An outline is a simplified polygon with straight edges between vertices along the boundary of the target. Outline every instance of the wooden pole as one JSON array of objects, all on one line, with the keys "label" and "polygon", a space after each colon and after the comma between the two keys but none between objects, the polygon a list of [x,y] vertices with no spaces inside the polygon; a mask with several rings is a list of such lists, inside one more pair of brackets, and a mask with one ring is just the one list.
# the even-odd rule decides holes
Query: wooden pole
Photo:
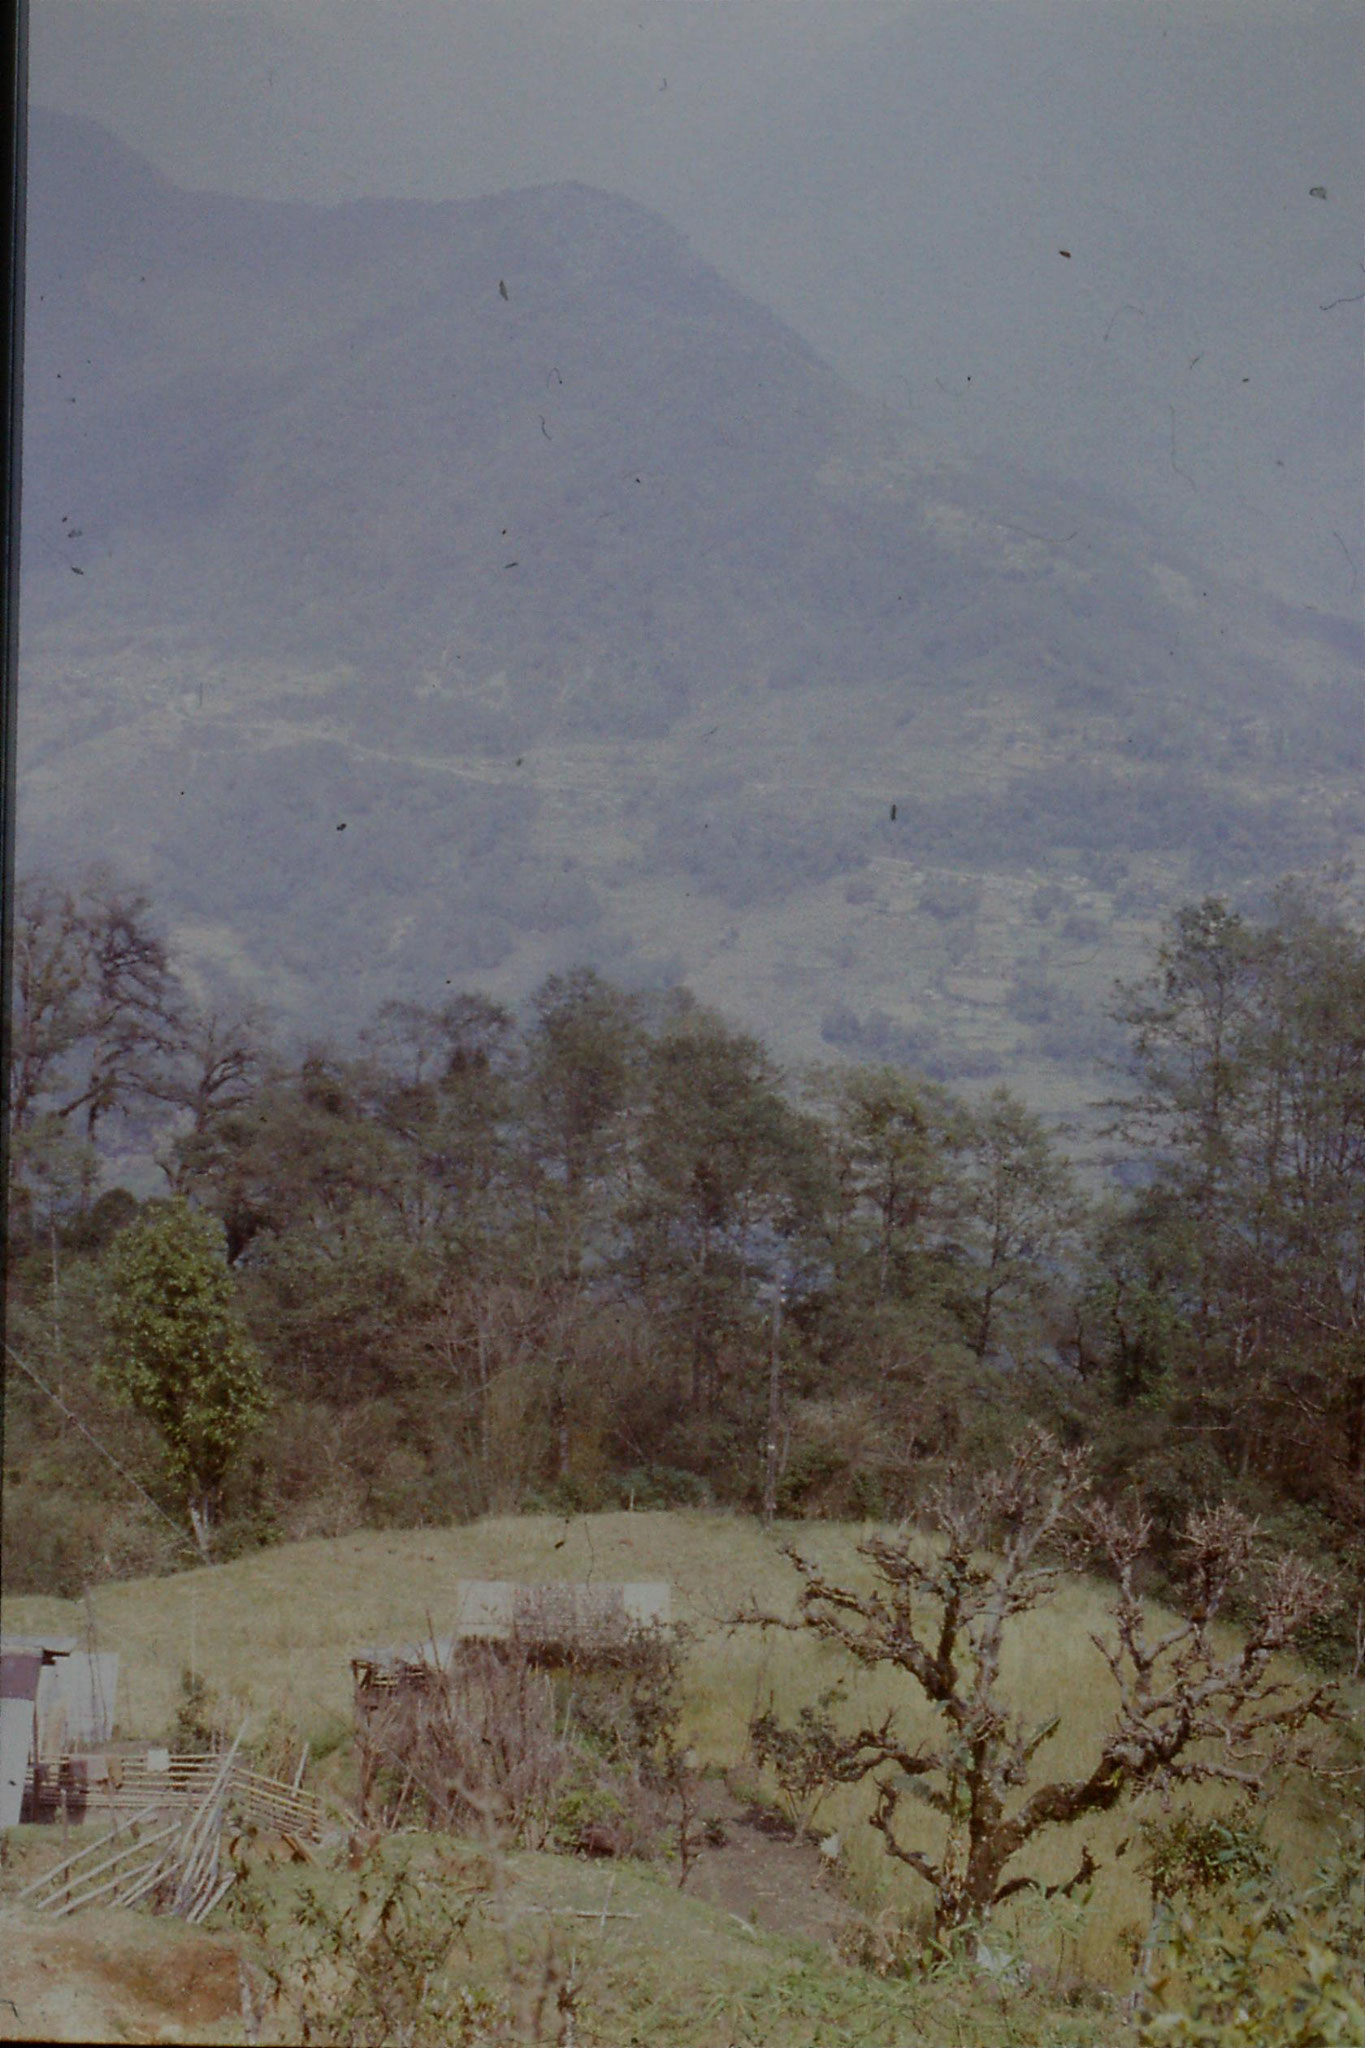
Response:
[{"label": "wooden pole", "polygon": [[771,1325],[767,1425],[763,1501],[763,1521],[765,1529],[771,1529],[776,1514],[778,1449],[781,1391],[780,1368],[780,1340],[783,1294],[780,1282],[775,1288]]}]

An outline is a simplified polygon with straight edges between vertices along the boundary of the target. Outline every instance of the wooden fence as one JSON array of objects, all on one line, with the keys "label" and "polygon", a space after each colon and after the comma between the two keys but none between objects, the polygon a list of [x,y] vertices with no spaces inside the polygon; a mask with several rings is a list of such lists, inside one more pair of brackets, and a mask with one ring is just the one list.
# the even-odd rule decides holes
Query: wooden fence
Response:
[{"label": "wooden fence", "polygon": [[321,1833],[322,1809],[313,1795],[240,1766],[238,1760],[241,1731],[229,1750],[219,1755],[169,1758],[163,1769],[141,1757],[108,1760],[121,1766],[118,1784],[111,1790],[113,1826],[25,1887],[18,1899],[35,1909],[63,1917],[90,1905],[142,1906],[198,1923],[224,1897],[238,1873],[230,1857],[224,1858],[224,1841],[233,1829],[252,1824],[301,1844]]},{"label": "wooden fence", "polygon": [[[223,1761],[222,1755],[170,1755],[153,1752],[151,1758],[144,1754],[63,1757],[55,1768],[44,1765],[31,1791],[30,1804],[34,1819],[64,1817],[74,1820],[118,1819],[148,1812],[170,1813],[198,1805],[215,1783]],[[289,1784],[248,1768],[237,1761],[234,1747],[233,1762],[223,1788],[227,1812],[264,1832],[287,1833],[315,1841],[322,1833],[325,1818],[319,1800],[297,1782]]]}]

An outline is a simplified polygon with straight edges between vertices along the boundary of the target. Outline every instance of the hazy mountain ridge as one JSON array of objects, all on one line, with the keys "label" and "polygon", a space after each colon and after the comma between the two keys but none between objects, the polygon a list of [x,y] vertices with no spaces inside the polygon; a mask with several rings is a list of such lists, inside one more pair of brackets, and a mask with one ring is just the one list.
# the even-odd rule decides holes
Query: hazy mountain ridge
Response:
[{"label": "hazy mountain ridge", "polygon": [[[203,966],[232,960],[293,1009],[344,1019],[389,993],[472,976],[513,991],[561,957],[593,956],[612,972],[681,974],[743,1015],[791,1014],[784,1050],[814,1050],[820,1017],[863,1010],[912,1035],[936,999],[945,1058],[960,1024],[1009,1068],[1028,1052],[1006,1000],[1049,926],[1015,900],[1032,869],[1092,891],[1091,996],[1171,889],[1244,884],[1347,844],[1354,627],[1201,576],[1122,509],[1051,482],[925,463],[899,422],[845,389],[801,340],[699,261],[678,232],[632,202],[569,185],[454,205],[388,202],[319,209],[181,193],[87,124],[34,112],[26,440],[25,790],[21,858],[103,852],[144,878]],[[926,871],[981,873],[977,903],[923,908]],[[95,197],[120,219],[107,239],[92,226]],[[900,968],[874,923],[900,930]]]}]

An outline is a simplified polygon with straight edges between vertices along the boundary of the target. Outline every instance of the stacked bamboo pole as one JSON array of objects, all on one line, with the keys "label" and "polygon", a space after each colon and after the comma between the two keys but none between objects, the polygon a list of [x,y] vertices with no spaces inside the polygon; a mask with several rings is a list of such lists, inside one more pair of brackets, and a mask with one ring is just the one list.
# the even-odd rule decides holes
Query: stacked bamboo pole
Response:
[{"label": "stacked bamboo pole", "polygon": [[[18,1895],[19,1902],[27,1902],[38,1910],[50,1910],[60,1917],[107,1896],[110,1892],[129,1883],[137,1873],[129,1869],[134,1860],[176,1834],[181,1824],[176,1819],[167,1824],[159,1808],[147,1808],[122,1825],[117,1823],[110,1831],[31,1882]],[[147,1823],[162,1822],[150,1835],[142,1832]],[[159,1867],[160,1858],[155,1858],[141,1869]]]},{"label": "stacked bamboo pole", "polygon": [[[222,1869],[223,1834],[229,1803],[237,1805],[240,1774],[234,1767],[245,1730],[245,1722],[230,1748],[216,1760],[202,1795],[181,1816],[167,1819],[165,1803],[144,1806],[136,1815],[36,1879],[19,1894],[20,1901],[62,1917],[101,1900],[120,1907],[142,1903],[197,1924],[226,1894],[237,1872]],[[183,1791],[174,1802],[184,1806]]]}]

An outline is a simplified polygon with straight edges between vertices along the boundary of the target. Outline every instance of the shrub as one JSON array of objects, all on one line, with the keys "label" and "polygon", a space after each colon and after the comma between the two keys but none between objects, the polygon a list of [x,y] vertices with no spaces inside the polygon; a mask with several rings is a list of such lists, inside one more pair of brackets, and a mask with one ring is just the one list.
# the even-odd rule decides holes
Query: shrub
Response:
[{"label": "shrub", "polygon": [[488,1833],[535,1849],[546,1845],[558,1800],[574,1759],[560,1731],[551,1681],[520,1645],[464,1643],[448,1679],[433,1671],[425,1681],[401,1686],[389,1701],[368,1711],[362,1733],[362,1811],[393,1827],[414,1809],[431,1824],[466,1833]]},{"label": "shrub", "polygon": [[1358,1813],[1337,1832],[1332,1848],[1307,1891],[1297,1897],[1256,1856],[1223,1910],[1168,1909],[1157,1922],[1156,1967],[1149,1972],[1139,2030],[1142,2048],[1355,2048],[1365,2041],[1365,1830]]},{"label": "shrub", "polygon": [[980,905],[982,891],[979,881],[948,874],[934,874],[926,878],[918,898],[918,908],[942,923],[973,917]]},{"label": "shrub", "polygon": [[[468,1988],[459,1965],[468,1943],[467,1929],[491,1888],[491,1875],[482,1864],[445,1851],[432,1873],[418,1868],[412,1856],[386,1860],[380,1843],[362,1860],[352,1894],[338,1902],[319,1884],[305,1885],[297,1901],[287,1943],[277,1939],[265,1899],[250,1885],[240,1888],[233,1914],[243,1931],[254,1937],[266,1982],[266,2000],[277,2038],[297,2041],[305,2048],[370,2048],[382,2042],[403,2043],[405,2048],[481,2048],[498,2040],[546,2038],[538,2025],[532,2033],[517,2027],[507,1998],[496,1999]],[[242,1964],[245,2038],[258,2040],[260,2023],[252,1970]]]},{"label": "shrub", "polygon": [[1270,1876],[1274,1857],[1264,1844],[1262,1823],[1243,1802],[1227,1814],[1201,1820],[1185,1809],[1167,1818],[1141,1822],[1140,1832],[1145,1848],[1142,1868],[1150,1883],[1154,1905],[1212,1895],[1232,1884]]},{"label": "shrub", "polygon": [[462,1644],[449,1674],[432,1669],[367,1711],[362,1728],[362,1811],[392,1828],[416,1813],[433,1825],[541,1849],[552,1843],[606,1854],[649,1854],[656,1845],[669,1799],[679,1791],[678,1719],[681,1636],[659,1629],[614,1646],[569,1655],[551,1671],[524,1642]]}]

